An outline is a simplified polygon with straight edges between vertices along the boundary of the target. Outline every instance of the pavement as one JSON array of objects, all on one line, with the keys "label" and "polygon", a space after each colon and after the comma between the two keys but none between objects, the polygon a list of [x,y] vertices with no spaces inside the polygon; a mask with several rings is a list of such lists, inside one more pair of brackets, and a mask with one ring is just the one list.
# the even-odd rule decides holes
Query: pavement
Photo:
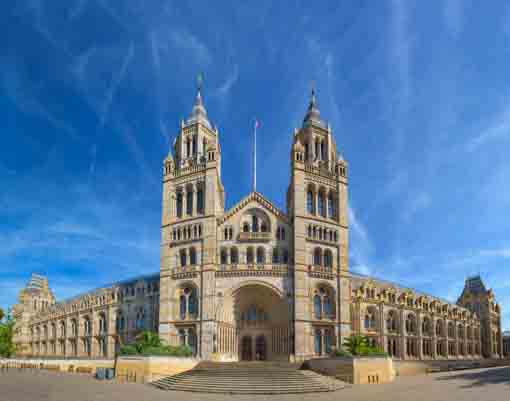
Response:
[{"label": "pavement", "polygon": [[0,372],[0,401],[164,401],[231,401],[265,400],[278,401],[299,401],[303,400],[326,401],[350,400],[391,401],[503,401],[510,400],[510,367],[493,368],[440,373],[408,377],[398,377],[393,383],[374,385],[350,385],[346,388],[335,392],[297,395],[273,395],[263,396],[206,394],[185,392],[163,391],[148,385],[130,383],[126,384],[96,380],[92,377],[75,374],[40,371],[18,371]]}]

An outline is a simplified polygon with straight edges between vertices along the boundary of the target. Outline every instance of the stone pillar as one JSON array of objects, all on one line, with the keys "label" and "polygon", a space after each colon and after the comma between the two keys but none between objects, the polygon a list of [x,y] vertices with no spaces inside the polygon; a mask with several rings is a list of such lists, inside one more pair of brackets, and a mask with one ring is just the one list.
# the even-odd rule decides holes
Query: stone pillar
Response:
[{"label": "stone pillar", "polygon": [[404,309],[400,309],[400,316],[399,337],[400,347],[399,353],[400,359],[405,360],[406,358],[406,343],[405,322],[405,316]]},{"label": "stone pillar", "polygon": [[381,348],[387,352],[387,344],[385,332],[385,328],[384,309],[384,305],[382,302],[379,306],[379,341]]}]

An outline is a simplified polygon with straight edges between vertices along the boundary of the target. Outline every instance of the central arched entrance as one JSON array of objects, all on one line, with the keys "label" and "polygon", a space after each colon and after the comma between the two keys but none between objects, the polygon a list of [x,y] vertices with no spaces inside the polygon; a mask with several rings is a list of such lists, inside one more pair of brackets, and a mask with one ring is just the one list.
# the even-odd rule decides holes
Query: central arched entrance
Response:
[{"label": "central arched entrance", "polygon": [[290,320],[289,305],[286,299],[276,290],[267,285],[253,283],[242,286],[232,293],[234,322],[239,343],[238,359],[246,361],[288,360],[290,347],[290,333],[289,326]]}]

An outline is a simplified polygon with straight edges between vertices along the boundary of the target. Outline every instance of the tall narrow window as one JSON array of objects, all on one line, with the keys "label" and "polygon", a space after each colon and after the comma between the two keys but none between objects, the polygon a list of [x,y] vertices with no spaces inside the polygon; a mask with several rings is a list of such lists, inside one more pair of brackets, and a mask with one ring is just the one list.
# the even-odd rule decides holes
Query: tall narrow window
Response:
[{"label": "tall narrow window", "polygon": [[324,254],[324,266],[327,267],[331,268],[332,266],[332,255],[330,250],[326,250]]},{"label": "tall narrow window", "polygon": [[188,190],[186,194],[186,211],[187,215],[192,215],[193,207],[193,194],[192,190]]},{"label": "tall narrow window", "polygon": [[223,264],[227,264],[227,251],[224,249],[222,249],[220,253],[220,263]]},{"label": "tall narrow window", "polygon": [[314,298],[314,317],[317,319],[321,319],[322,313],[321,298],[319,295],[315,295]]},{"label": "tall narrow window", "polygon": [[259,222],[257,216],[253,215],[252,218],[252,232],[258,232],[259,230]]},{"label": "tall narrow window", "polygon": [[177,194],[176,205],[176,209],[177,215],[178,217],[182,217],[183,209],[183,196],[182,192],[178,192]]},{"label": "tall narrow window", "polygon": [[180,304],[180,319],[183,320],[186,318],[186,311],[187,307],[186,302],[186,296],[181,294],[179,302]]},{"label": "tall narrow window", "polygon": [[282,263],[287,264],[289,259],[288,251],[287,249],[283,249],[282,254]]},{"label": "tall narrow window", "polygon": [[320,158],[319,143],[318,139],[316,139],[315,144],[315,158],[316,160]]},{"label": "tall narrow window", "polygon": [[237,248],[231,248],[231,263],[233,264],[237,264],[238,262],[238,253]]},{"label": "tall narrow window", "polygon": [[186,141],[186,157],[190,157],[191,156],[190,147],[190,142],[189,137]]},{"label": "tall narrow window", "polygon": [[196,155],[197,151],[197,140],[196,136],[193,136],[192,143],[192,154],[193,156]]},{"label": "tall narrow window", "polygon": [[326,156],[326,150],[325,152],[326,148],[324,142],[321,142],[320,145],[321,160],[325,160],[327,159]]},{"label": "tall narrow window", "polygon": [[204,195],[202,187],[197,190],[197,212],[201,214],[205,213],[204,212]]},{"label": "tall narrow window", "polygon": [[310,189],[307,193],[307,212],[311,214],[315,213],[314,212],[314,198],[313,193]]},{"label": "tall narrow window", "polygon": [[195,248],[191,248],[190,251],[190,265],[196,265],[197,263],[196,252]]},{"label": "tall narrow window", "polygon": [[321,216],[326,217],[326,214],[324,194],[321,192],[318,197],[318,211]]},{"label": "tall narrow window", "polygon": [[186,266],[186,252],[185,250],[181,250],[180,253],[180,262],[181,266]]},{"label": "tall narrow window", "polygon": [[275,264],[279,263],[279,253],[277,248],[274,248],[273,251],[272,263]]},{"label": "tall narrow window", "polygon": [[334,212],[334,204],[333,195],[330,193],[328,196],[328,217],[333,218],[335,217]]},{"label": "tall narrow window", "polygon": [[322,253],[320,248],[315,248],[313,256],[313,264],[318,266],[321,265],[322,260]]},{"label": "tall narrow window", "polygon": [[322,338],[321,331],[320,329],[316,329],[315,332],[314,340],[315,344],[315,354],[318,355],[322,355]]},{"label": "tall narrow window", "polygon": [[264,248],[260,247],[258,248],[257,249],[257,264],[261,264],[265,263],[265,253]]},{"label": "tall narrow window", "polygon": [[196,289],[192,288],[191,292],[188,299],[188,309],[189,313],[192,318],[196,318],[196,317],[198,313],[198,302],[197,298]]},{"label": "tall narrow window", "polygon": [[252,247],[249,247],[247,250],[247,263],[249,264],[253,264],[254,260],[254,252]]},{"label": "tall narrow window", "polygon": [[330,354],[331,353],[332,345],[332,332],[330,329],[326,329],[324,333],[324,349],[326,354]]},{"label": "tall narrow window", "polygon": [[305,143],[305,160],[309,160],[310,158],[310,153],[309,144],[307,143]]}]

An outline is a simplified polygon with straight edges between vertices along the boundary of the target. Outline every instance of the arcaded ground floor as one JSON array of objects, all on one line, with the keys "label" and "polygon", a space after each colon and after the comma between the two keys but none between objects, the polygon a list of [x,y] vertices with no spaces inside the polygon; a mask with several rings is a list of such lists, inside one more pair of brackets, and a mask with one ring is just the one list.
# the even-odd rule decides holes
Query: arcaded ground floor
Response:
[{"label": "arcaded ground floor", "polygon": [[91,377],[69,374],[38,371],[34,373],[13,371],[0,374],[0,401],[135,401],[146,400],[157,401],[162,400],[210,401],[223,400],[242,401],[246,400],[296,401],[313,399],[315,401],[361,400],[396,401],[440,401],[444,400],[469,401],[500,401],[508,399],[510,391],[510,367],[459,371],[409,377],[399,377],[392,384],[370,385],[350,385],[336,392],[299,395],[277,396],[250,396],[168,392],[140,384],[121,384],[97,381]]}]

